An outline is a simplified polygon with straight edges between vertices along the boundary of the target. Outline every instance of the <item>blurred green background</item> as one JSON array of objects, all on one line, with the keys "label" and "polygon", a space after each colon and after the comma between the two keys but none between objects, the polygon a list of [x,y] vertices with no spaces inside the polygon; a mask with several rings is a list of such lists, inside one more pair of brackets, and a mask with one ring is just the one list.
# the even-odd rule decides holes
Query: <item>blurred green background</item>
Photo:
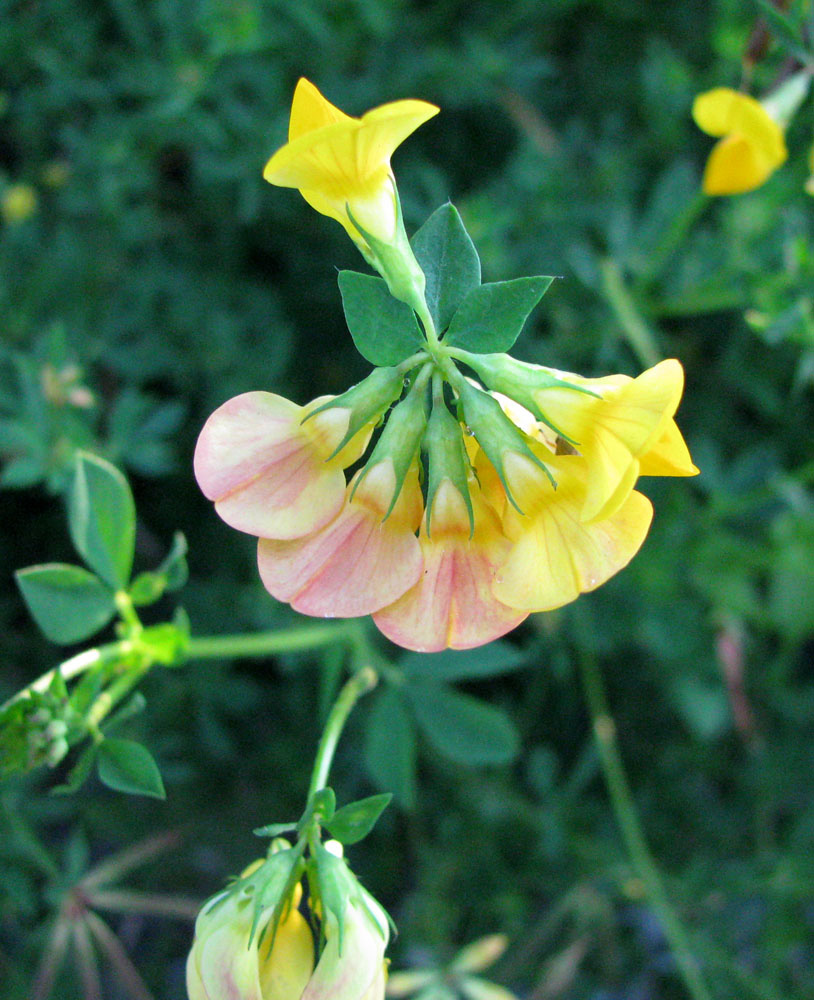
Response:
[{"label": "blurred green background", "polygon": [[[0,699],[9,696],[64,655],[38,635],[12,582],[13,570],[37,561],[72,560],[61,497],[75,448],[90,448],[125,468],[139,509],[138,566],[153,567],[179,528],[190,540],[191,581],[180,595],[197,635],[290,625],[297,617],[268,597],[256,578],[253,540],[222,525],[197,489],[190,467],[195,438],[209,412],[236,392],[265,388],[301,401],[343,388],[368,373],[345,329],[334,268],[362,266],[342,228],[260,177],[265,158],[285,141],[290,97],[301,74],[352,115],[402,96],[432,100],[443,109],[394,158],[409,233],[447,198],[457,205],[480,251],[486,281],[539,273],[560,275],[528,324],[514,352],[521,358],[591,375],[637,372],[662,357],[678,357],[688,385],[678,418],[703,475],[694,480],[643,481],[657,508],[642,554],[607,586],[557,613],[534,617],[507,641],[521,669],[462,687],[511,719],[521,748],[512,763],[478,767],[476,751],[450,755],[423,734],[403,747],[399,795],[369,839],[349,852],[353,866],[399,924],[393,967],[446,961],[464,942],[502,929],[513,942],[493,977],[533,1000],[672,1000],[686,995],[659,925],[621,845],[594,747],[577,664],[593,657],[602,670],[641,821],[713,996],[793,1000],[814,996],[814,523],[812,519],[814,334],[812,201],[803,191],[812,136],[809,106],[788,133],[790,162],[757,193],[712,202],[697,193],[709,141],[691,122],[692,97],[715,85],[737,86],[758,6],[734,0],[657,5],[627,0],[335,0],[0,0],[0,633]],[[297,816],[334,671],[328,656],[303,654],[253,662],[196,664],[147,679],[148,709],[126,726],[160,760],[168,801],[133,800],[92,782],[74,798],[48,797],[52,772],[0,786],[0,979],[4,1000],[27,998],[60,894],[82,868],[157,831],[180,830],[183,840],[128,880],[141,889],[204,899],[259,852],[251,827]],[[109,920],[157,998],[181,999],[190,923],[135,914]],[[341,746],[333,778],[340,803],[379,790],[375,720],[388,708],[384,690],[358,708]],[[774,79],[784,55],[772,41],[752,74],[757,94]],[[74,971],[55,991],[66,1000],[84,994]],[[104,998],[130,995],[105,965]]]}]

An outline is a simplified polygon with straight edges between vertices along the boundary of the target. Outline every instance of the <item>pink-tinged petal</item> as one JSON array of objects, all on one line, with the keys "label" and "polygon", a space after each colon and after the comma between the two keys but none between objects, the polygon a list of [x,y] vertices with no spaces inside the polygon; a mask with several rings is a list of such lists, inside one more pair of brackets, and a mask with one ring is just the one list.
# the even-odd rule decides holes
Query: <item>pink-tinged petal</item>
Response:
[{"label": "pink-tinged petal", "polygon": [[392,462],[379,463],[363,479],[352,500],[347,501],[335,519],[319,530],[304,538],[288,541],[261,539],[258,548],[258,566],[262,581],[271,594],[304,614],[322,617],[356,617],[372,613],[397,599],[419,579],[422,567],[421,550],[415,532],[421,513],[421,494],[415,468],[409,473],[392,513],[383,521],[395,484]]},{"label": "pink-tinged petal", "polygon": [[398,645],[421,652],[435,652],[446,648],[465,649],[482,645],[508,632],[525,619],[526,613],[508,607],[493,597],[492,588],[497,566],[505,560],[511,545],[502,534],[499,520],[474,489],[472,499],[476,525],[471,539],[468,514],[463,498],[449,480],[445,478],[439,487],[433,503],[430,536],[423,527],[420,539],[424,562],[424,571],[419,581],[397,601],[374,614],[374,621],[383,634]]},{"label": "pink-tinged petal", "polygon": [[197,954],[197,972],[206,992],[207,1000],[263,1000],[258,973],[257,939],[247,946],[251,917],[251,908],[244,900],[240,905],[231,899],[221,904],[221,911],[214,911],[210,919],[213,925],[198,938],[199,930],[196,922],[196,940],[192,948]]},{"label": "pink-tinged petal", "polygon": [[361,900],[350,900],[346,905],[341,953],[335,926],[329,921],[326,928],[327,940],[316,968],[300,1000],[382,1000],[384,987],[384,952],[390,937],[382,909],[369,894],[364,893],[364,907]]},{"label": "pink-tinged petal", "polygon": [[211,415],[200,434],[194,456],[195,475],[204,494],[215,503],[218,514],[232,527],[258,536],[285,539],[300,537],[315,530],[332,519],[341,507],[345,489],[343,464],[354,457],[343,453],[327,462],[347,429],[349,414],[345,409],[329,409],[302,423],[309,409],[297,405],[282,397],[264,392],[249,392],[229,400]]},{"label": "pink-tinged petal", "polygon": [[504,531],[514,541],[508,557],[499,570],[493,588],[496,597],[509,606],[529,611],[545,611],[561,606],[598,587],[627,564],[644,541],[652,519],[652,506],[644,496],[632,491],[613,515],[599,522],[585,523],[581,516],[590,468],[580,456],[556,457],[552,468],[558,484],[555,491],[541,478],[534,482],[534,466],[529,462],[514,472],[513,479],[526,484],[520,498],[525,510],[524,516],[508,507],[504,519]]}]

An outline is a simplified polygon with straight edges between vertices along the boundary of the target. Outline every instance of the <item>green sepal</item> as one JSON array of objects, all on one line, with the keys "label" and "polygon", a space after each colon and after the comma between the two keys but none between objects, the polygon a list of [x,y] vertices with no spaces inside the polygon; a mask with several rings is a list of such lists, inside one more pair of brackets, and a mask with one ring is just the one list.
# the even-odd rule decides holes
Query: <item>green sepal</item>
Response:
[{"label": "green sepal", "polygon": [[79,451],[68,501],[69,529],[74,546],[90,568],[114,589],[124,588],[129,580],[134,555],[136,516],[133,497],[126,479],[113,465],[94,455]]},{"label": "green sepal", "polygon": [[390,366],[398,364],[423,347],[424,340],[412,309],[402,301],[393,297],[388,290],[387,284],[380,278],[348,270],[339,271],[338,281],[347,324],[357,350],[369,361],[376,366]]},{"label": "green sepal", "polygon": [[449,411],[443,399],[434,399],[433,406],[423,441],[423,445],[427,454],[429,471],[426,506],[427,516],[427,534],[431,537],[431,522],[434,498],[443,479],[448,478],[452,484],[461,494],[467,507],[470,525],[470,538],[474,530],[474,516],[468,481],[470,466],[463,439],[463,429],[460,423]]},{"label": "green sepal", "polygon": [[362,482],[371,469],[385,459],[392,459],[395,475],[395,486],[389,507],[385,514],[384,519],[390,516],[400,494],[404,481],[420,445],[427,426],[427,414],[425,382],[414,387],[404,400],[394,407],[387,420],[379,438],[364,468],[356,479],[351,495],[351,499]]},{"label": "green sepal", "polygon": [[468,293],[479,286],[481,281],[481,267],[477,251],[454,205],[447,203],[436,210],[412,237],[411,244],[415,255],[426,276],[425,300],[439,334],[446,329],[459,306]]},{"label": "green sepal", "polygon": [[113,591],[99,577],[80,566],[58,563],[51,563],[26,568],[15,572],[16,581],[30,613],[46,637],[53,642],[66,645],[86,639],[106,625],[114,617],[116,606]]},{"label": "green sepal", "polygon": [[382,415],[400,395],[404,387],[404,371],[396,366],[376,368],[364,379],[339,396],[332,399],[309,412],[301,423],[305,423],[317,414],[331,408],[346,408],[351,411],[347,431],[327,460],[333,459],[361,428],[369,423],[378,421]]},{"label": "green sepal", "polygon": [[507,281],[483,284],[469,292],[453,316],[443,342],[447,346],[458,346],[477,353],[505,352],[511,348],[517,339],[528,316],[553,281],[553,276],[535,276],[518,278]]},{"label": "green sepal", "polygon": [[370,253],[362,252],[366,259],[383,277],[390,294],[393,298],[415,309],[423,300],[425,285],[425,276],[413,252],[404,227],[402,209],[397,187],[393,181],[394,198],[396,205],[396,224],[393,238],[387,242],[380,241],[362,227],[354,217],[348,203],[346,207],[348,217],[367,243]]},{"label": "green sepal", "polygon": [[502,393],[529,410],[536,419],[543,423],[565,440],[575,445],[579,444],[547,417],[532,395],[534,391],[555,388],[570,390],[600,399],[597,393],[587,388],[556,377],[538,366],[519,361],[506,354],[473,354],[460,350],[455,355],[476,372],[480,379],[492,390]]},{"label": "green sepal", "polygon": [[336,811],[331,819],[324,824],[333,837],[344,845],[351,845],[360,841],[370,833],[381,814],[393,797],[391,793],[385,793],[368,797],[349,804]]},{"label": "green sepal", "polygon": [[275,850],[272,844],[270,854],[259,868],[246,877],[238,879],[230,890],[251,898],[253,912],[248,944],[251,944],[264,912],[272,907],[272,916],[260,935],[261,943],[270,929],[272,936],[271,946],[276,932],[277,926],[293,891],[303,872],[302,849],[298,847]]},{"label": "green sepal", "polygon": [[341,955],[344,935],[344,919],[347,900],[351,894],[356,895],[357,884],[343,859],[337,857],[325,848],[322,843],[317,842],[313,848],[308,870],[309,887],[321,903],[323,928],[329,914],[336,920],[338,950]]},{"label": "green sepal", "polygon": [[556,483],[550,471],[528,445],[524,434],[504,413],[498,402],[487,393],[474,387],[457,372],[452,385],[458,394],[464,417],[480,446],[495,469],[505,490],[508,499],[519,513],[524,514],[512,494],[505,475],[504,458],[506,452],[513,451],[526,457],[541,469],[556,489]]},{"label": "green sepal", "polygon": [[162,779],[156,763],[150,752],[142,745],[133,740],[118,739],[105,739],[97,748],[97,768],[100,780],[110,788],[126,793],[164,799],[166,795]]},{"label": "green sepal", "polygon": [[184,661],[190,637],[187,623],[182,620],[162,623],[144,629],[139,636],[139,643],[148,653],[152,662],[167,666],[172,666]]}]

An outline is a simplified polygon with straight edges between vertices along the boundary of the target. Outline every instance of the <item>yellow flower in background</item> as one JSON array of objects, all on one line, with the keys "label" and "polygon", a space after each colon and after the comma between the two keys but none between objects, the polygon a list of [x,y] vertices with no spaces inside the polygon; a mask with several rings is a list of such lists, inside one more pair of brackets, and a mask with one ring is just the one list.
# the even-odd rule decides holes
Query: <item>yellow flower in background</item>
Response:
[{"label": "yellow flower in background", "polygon": [[36,210],[38,201],[36,191],[30,185],[23,183],[17,183],[7,187],[3,193],[0,203],[0,211],[5,222],[12,225],[23,222],[33,215]]},{"label": "yellow flower in background", "polygon": [[273,155],[264,168],[264,178],[272,184],[299,189],[306,201],[319,212],[340,222],[354,241],[367,250],[366,241],[351,220],[351,215],[366,232],[385,243],[394,240],[399,214],[395,182],[389,162],[393,152],[419,126],[439,112],[436,106],[420,100],[402,100],[382,105],[357,118],[348,116],[325,99],[315,86],[303,78],[298,83],[292,103],[289,128],[289,142]]},{"label": "yellow flower in background", "polygon": [[716,88],[698,96],[693,105],[692,113],[697,125],[709,135],[721,138],[711,152],[704,172],[703,191],[710,195],[726,195],[743,193],[761,186],[786,160],[787,152],[782,129],[761,103],[749,96],[728,88]]}]

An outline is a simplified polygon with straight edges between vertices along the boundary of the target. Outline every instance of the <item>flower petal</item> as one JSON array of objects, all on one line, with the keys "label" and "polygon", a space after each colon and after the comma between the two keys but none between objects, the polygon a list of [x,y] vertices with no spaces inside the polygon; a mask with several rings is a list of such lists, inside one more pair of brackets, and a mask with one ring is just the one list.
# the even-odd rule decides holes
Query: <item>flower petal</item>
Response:
[{"label": "flower petal", "polygon": [[699,470],[693,463],[687,446],[675,421],[671,419],[667,424],[664,432],[661,437],[640,459],[640,476],[690,476],[699,474]]},{"label": "flower petal", "polygon": [[258,952],[259,978],[263,1000],[298,1000],[310,979],[314,964],[314,949],[312,932],[307,922],[297,909],[292,907],[287,915],[278,926],[270,949],[271,937],[259,943]]},{"label": "flower petal", "polygon": [[396,600],[418,580],[422,567],[421,549],[414,533],[421,515],[421,494],[415,468],[409,473],[392,513],[383,521],[396,480],[392,468],[381,468],[391,463],[382,462],[366,475],[352,500],[348,500],[333,521],[309,536],[291,541],[259,540],[258,565],[262,581],[271,594],[302,613],[322,617],[356,617],[372,613]]},{"label": "flower petal", "polygon": [[721,140],[714,146],[708,158],[704,173],[702,185],[704,193],[712,196],[739,194],[754,190],[765,182],[777,166],[771,159],[760,155],[760,149],[742,135],[732,134]]},{"label": "flower petal", "polygon": [[647,534],[652,517],[652,505],[643,495],[631,491],[618,511],[605,520],[586,524],[581,516],[590,468],[580,456],[561,456],[552,465],[558,485],[555,491],[541,475],[535,489],[531,477],[533,466],[526,462],[527,487],[518,499],[526,513],[522,515],[509,506],[504,517],[504,529],[514,544],[493,585],[493,594],[510,607],[531,611],[550,610],[572,601],[581,593],[593,590],[625,566],[638,550]]},{"label": "flower petal", "polygon": [[295,89],[290,114],[288,138],[290,142],[308,133],[328,125],[340,122],[349,122],[354,120],[326,99],[314,84],[304,78],[300,78]]},{"label": "flower petal", "polygon": [[398,600],[373,615],[377,627],[392,641],[406,648],[422,652],[435,652],[446,648],[465,649],[485,644],[513,629],[526,617],[526,613],[509,608],[495,598],[491,588],[497,566],[506,558],[510,545],[501,532],[498,518],[473,489],[472,497],[476,525],[471,539],[468,514],[463,498],[449,480],[444,479],[438,489],[433,504],[430,537],[423,527],[420,540],[425,570],[418,582]]},{"label": "flower petal", "polygon": [[384,993],[384,953],[389,937],[386,920],[378,904],[364,892],[365,906],[356,900],[349,900],[345,911],[344,930],[340,954],[338,935],[330,923],[326,927],[327,940],[316,968],[300,1000],[382,1000]]},{"label": "flower petal", "polygon": [[249,392],[229,400],[211,415],[199,436],[194,457],[195,475],[204,494],[215,502],[218,513],[230,526],[254,535],[281,539],[296,538],[313,531],[333,518],[342,505],[345,489],[344,464],[354,460],[355,453],[344,452],[327,462],[328,457],[341,440],[348,424],[349,412],[343,409],[329,409],[302,423],[308,410],[282,397],[263,392]]}]

